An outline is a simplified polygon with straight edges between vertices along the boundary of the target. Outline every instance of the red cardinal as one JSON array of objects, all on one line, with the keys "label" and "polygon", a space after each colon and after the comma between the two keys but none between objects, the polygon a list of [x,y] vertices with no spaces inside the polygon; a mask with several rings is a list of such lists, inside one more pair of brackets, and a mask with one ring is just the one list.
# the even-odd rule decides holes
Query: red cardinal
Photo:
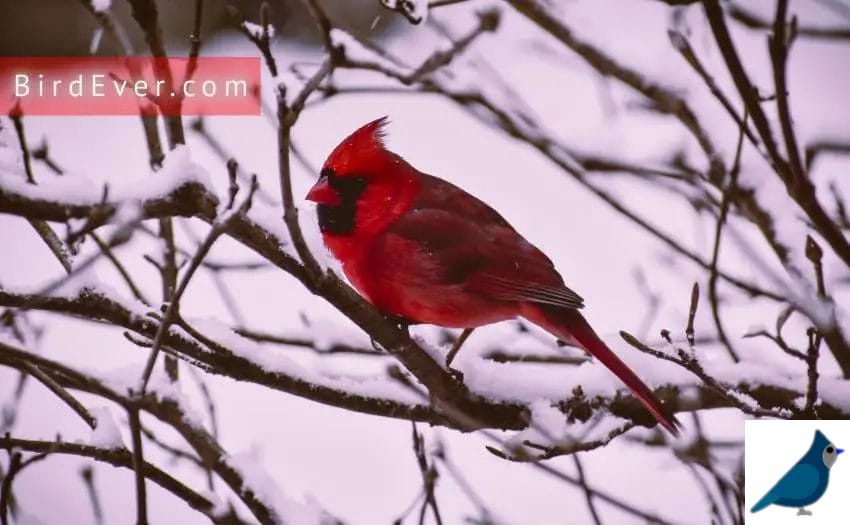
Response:
[{"label": "red cardinal", "polygon": [[548,257],[521,236],[502,216],[485,203],[450,183],[419,171],[396,154],[386,149],[383,140],[385,117],[364,125],[339,144],[325,161],[320,178],[305,198],[317,203],[319,224],[326,246],[341,263],[348,279],[379,310],[414,322],[468,329],[523,316],[563,341],[586,349],[623,381],[660,424],[676,435],[678,422],[666,412],[652,391],[605,345],[578,310],[583,307],[583,299],[566,285]]}]

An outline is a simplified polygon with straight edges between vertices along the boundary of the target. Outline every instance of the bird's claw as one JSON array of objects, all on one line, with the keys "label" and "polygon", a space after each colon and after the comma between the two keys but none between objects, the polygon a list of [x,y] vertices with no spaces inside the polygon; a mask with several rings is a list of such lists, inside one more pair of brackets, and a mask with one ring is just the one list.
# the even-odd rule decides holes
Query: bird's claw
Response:
[{"label": "bird's claw", "polygon": [[386,312],[383,316],[388,321],[392,323],[401,329],[407,329],[411,326],[417,324],[416,322],[412,320],[402,316],[397,316]]},{"label": "bird's claw", "polygon": [[798,509],[797,515],[800,516],[812,516],[812,512],[802,507]]},{"label": "bird's claw", "polygon": [[450,367],[452,366],[447,366],[447,369],[449,373],[453,378],[462,383],[463,383],[464,379],[464,374],[460,370]]}]

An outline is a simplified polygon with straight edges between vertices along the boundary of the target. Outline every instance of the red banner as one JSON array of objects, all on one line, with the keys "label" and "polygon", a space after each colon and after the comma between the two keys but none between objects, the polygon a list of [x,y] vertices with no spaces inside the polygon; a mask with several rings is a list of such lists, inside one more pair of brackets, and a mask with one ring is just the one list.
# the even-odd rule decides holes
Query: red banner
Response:
[{"label": "red banner", "polygon": [[154,58],[150,57],[0,57],[0,112],[7,114],[18,106],[24,115],[130,115],[159,113],[165,115],[260,115],[260,71],[261,65],[259,57],[202,57],[192,61],[185,57]]}]

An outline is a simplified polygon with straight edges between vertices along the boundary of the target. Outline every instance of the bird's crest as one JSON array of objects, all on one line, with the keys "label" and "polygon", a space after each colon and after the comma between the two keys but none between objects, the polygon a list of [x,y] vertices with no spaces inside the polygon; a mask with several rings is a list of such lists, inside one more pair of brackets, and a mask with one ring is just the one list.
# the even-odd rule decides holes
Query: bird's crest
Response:
[{"label": "bird's crest", "polygon": [[384,145],[385,127],[389,121],[387,115],[361,126],[339,144],[331,153],[324,164],[324,168],[332,169],[338,176],[344,176],[365,168],[364,164],[368,164],[375,154],[380,154],[386,151]]}]

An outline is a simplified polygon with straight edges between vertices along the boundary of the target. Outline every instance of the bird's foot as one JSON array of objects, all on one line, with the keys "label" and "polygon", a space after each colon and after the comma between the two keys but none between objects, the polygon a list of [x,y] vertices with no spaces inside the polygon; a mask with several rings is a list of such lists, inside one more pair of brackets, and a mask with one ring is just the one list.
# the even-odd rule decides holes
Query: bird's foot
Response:
[{"label": "bird's foot", "polygon": [[416,322],[410,319],[400,316],[398,316],[388,313],[383,314],[384,318],[391,322],[397,326],[401,329],[406,329],[413,325],[417,324]]},{"label": "bird's foot", "polygon": [[453,377],[459,382],[463,383],[464,379],[464,374],[460,370],[450,367],[447,362],[447,369],[449,373]]},{"label": "bird's foot", "polygon": [[802,507],[798,509],[797,515],[800,516],[812,516],[812,512]]}]

